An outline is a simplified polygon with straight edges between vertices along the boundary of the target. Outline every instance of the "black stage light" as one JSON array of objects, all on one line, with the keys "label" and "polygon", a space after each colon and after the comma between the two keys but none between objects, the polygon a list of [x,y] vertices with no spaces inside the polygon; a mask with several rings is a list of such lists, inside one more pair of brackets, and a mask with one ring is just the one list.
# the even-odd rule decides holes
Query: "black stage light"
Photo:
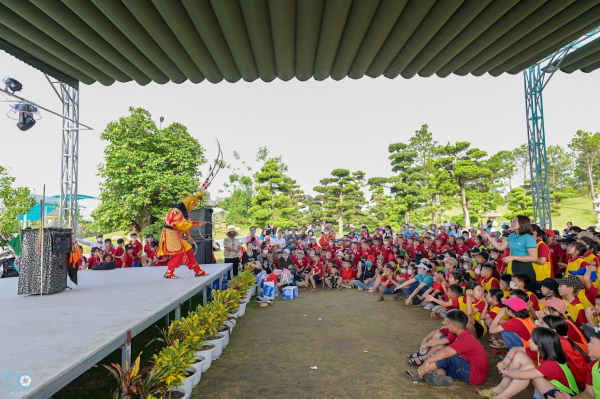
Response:
[{"label": "black stage light", "polygon": [[32,113],[26,112],[22,112],[22,110],[19,114],[19,122],[17,123],[17,127],[22,131],[26,131],[28,130],[36,124],[36,122],[33,117]]},{"label": "black stage light", "polygon": [[13,93],[20,91],[22,88],[22,84],[18,81],[15,79],[8,77],[4,77],[3,81],[5,84],[5,89]]}]

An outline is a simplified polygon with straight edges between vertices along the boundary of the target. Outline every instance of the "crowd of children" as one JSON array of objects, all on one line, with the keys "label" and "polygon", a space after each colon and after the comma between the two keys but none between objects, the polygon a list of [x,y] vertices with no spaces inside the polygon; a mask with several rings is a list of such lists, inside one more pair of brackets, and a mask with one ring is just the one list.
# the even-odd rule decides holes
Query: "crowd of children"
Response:
[{"label": "crowd of children", "polygon": [[89,242],[81,239],[77,239],[78,243],[90,246],[91,252],[89,256],[82,256],[78,262],[80,269],[91,269],[95,266],[104,263],[113,262],[115,268],[139,267],[148,266],[166,266],[168,261],[168,256],[158,256],[157,254],[159,241],[155,240],[152,234],[148,234],[143,243],[138,240],[138,232],[132,231],[129,236],[130,240],[126,245],[124,238],[118,238],[115,245],[110,237],[105,239],[102,234],[96,235],[96,242]]},{"label": "crowd of children", "polygon": [[[296,284],[314,292],[321,283],[324,290],[354,288],[375,294],[381,302],[388,294],[410,306],[420,306],[429,311],[430,317],[443,319],[443,326],[427,335],[416,352],[407,357],[408,363],[414,367],[405,374],[416,382],[424,381],[437,386],[451,385],[456,379],[472,385],[482,385],[489,374],[488,357],[481,343],[481,339],[488,339],[492,352],[500,356],[497,369],[503,376],[502,382],[494,388],[479,391],[483,397],[511,398],[531,384],[542,397],[568,397],[589,398],[600,397],[600,376],[596,360],[600,354],[600,300],[597,267],[600,263],[600,236],[593,227],[584,230],[571,224],[563,232],[541,229],[521,215],[513,224],[502,223],[502,231],[492,231],[492,221],[478,229],[463,230],[455,224],[424,226],[420,233],[413,224],[402,226],[396,233],[389,225],[372,232],[365,226],[337,239],[331,225],[326,225],[319,238],[303,227],[300,233],[294,228],[287,234],[267,229],[248,244],[243,254],[243,264],[253,264],[256,273],[264,272],[287,277],[284,284]],[[525,245],[524,252],[534,248],[531,273],[516,271],[519,260],[515,248],[501,245],[505,241]]]}]

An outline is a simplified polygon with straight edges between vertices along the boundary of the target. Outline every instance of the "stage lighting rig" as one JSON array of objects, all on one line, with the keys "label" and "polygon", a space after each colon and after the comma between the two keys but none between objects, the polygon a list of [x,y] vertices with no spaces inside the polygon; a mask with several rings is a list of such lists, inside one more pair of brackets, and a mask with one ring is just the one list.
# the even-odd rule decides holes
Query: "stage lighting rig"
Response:
[{"label": "stage lighting rig", "polygon": [[8,77],[6,77],[2,80],[5,84],[5,88],[6,90],[11,92],[12,93],[18,92],[18,91],[22,90],[22,84],[18,81],[15,79]]},{"label": "stage lighting rig", "polygon": [[28,130],[36,124],[36,120],[38,120],[42,118],[37,106],[35,104],[28,102],[24,102],[15,104],[9,106],[9,110],[6,115],[11,119],[18,120],[17,127],[22,131]]}]

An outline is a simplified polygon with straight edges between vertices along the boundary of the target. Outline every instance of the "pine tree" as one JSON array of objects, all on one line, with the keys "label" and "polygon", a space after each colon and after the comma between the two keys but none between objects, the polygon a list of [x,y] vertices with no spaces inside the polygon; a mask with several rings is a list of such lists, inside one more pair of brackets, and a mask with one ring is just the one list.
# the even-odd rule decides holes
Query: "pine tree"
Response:
[{"label": "pine tree", "polygon": [[532,200],[531,193],[526,192],[523,187],[516,187],[511,190],[508,195],[508,203],[509,213],[502,215],[510,220],[518,215],[522,215],[532,217],[533,213]]},{"label": "pine tree", "polygon": [[331,173],[331,177],[324,178],[320,182],[321,186],[314,187],[314,191],[320,193],[315,199],[322,202],[323,212],[321,220],[336,220],[338,224],[339,237],[343,234],[343,230],[344,224],[361,224],[368,220],[368,214],[362,208],[367,202],[361,189],[364,181],[364,172],[359,171],[351,173],[348,169],[334,169]]}]

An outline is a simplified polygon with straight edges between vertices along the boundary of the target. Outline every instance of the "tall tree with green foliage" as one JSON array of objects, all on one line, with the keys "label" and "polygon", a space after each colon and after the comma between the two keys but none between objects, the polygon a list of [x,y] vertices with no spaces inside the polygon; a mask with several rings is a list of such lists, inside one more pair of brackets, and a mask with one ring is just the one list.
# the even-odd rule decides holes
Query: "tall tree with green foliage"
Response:
[{"label": "tall tree with green foliage", "polygon": [[261,226],[272,225],[282,228],[286,228],[292,225],[290,215],[298,209],[297,205],[293,203],[289,195],[292,187],[291,180],[286,174],[288,167],[282,162],[281,158],[269,158],[255,175],[254,180],[255,184],[254,188],[256,193],[252,200],[252,205],[249,212],[255,223]]},{"label": "tall tree with green foliage", "polygon": [[492,199],[488,197],[493,184],[492,172],[487,166],[485,160],[486,152],[476,148],[470,148],[471,143],[465,142],[457,142],[454,144],[448,144],[438,148],[440,157],[436,161],[436,165],[439,169],[438,176],[440,181],[453,182],[456,188],[456,193],[460,196],[460,200],[463,211],[465,226],[469,229],[471,222],[471,216],[469,210],[469,200],[479,208],[485,205],[479,205],[482,201],[489,204],[484,206],[495,207]]},{"label": "tall tree with green foliage", "polygon": [[515,187],[509,193],[507,206],[508,204],[509,213],[502,215],[510,220],[518,215],[522,215],[530,217],[533,217],[533,213],[532,198],[531,193],[527,192],[523,187]]},{"label": "tall tree with green foliage", "polygon": [[226,168],[231,171],[228,177],[228,181],[224,183],[224,189],[221,193],[226,192],[225,196],[218,198],[219,206],[223,208],[226,212],[226,221],[231,224],[236,224],[247,223],[252,219],[248,209],[252,206],[252,200],[254,193],[254,182],[252,177],[248,174],[252,172],[252,168],[243,161],[237,151],[233,151],[233,156],[235,160],[240,161],[240,166],[233,168],[231,164],[226,165]]},{"label": "tall tree with green foliage", "polygon": [[343,236],[343,230],[344,224],[359,224],[363,223],[368,219],[368,215],[362,208],[367,202],[361,189],[364,183],[365,174],[362,171],[352,172],[346,169],[334,169],[331,173],[331,177],[327,177],[319,181],[321,185],[313,188],[315,192],[321,194],[316,197],[323,205],[323,209],[326,216],[329,220],[336,220],[338,223],[338,230],[339,236]]},{"label": "tall tree with green foliage", "polygon": [[574,152],[577,168],[584,171],[588,179],[589,192],[592,199],[596,199],[594,176],[595,172],[598,170],[598,166],[600,154],[600,133],[596,133],[586,132],[582,130],[578,130],[569,144],[569,148]]},{"label": "tall tree with green foliage", "polygon": [[199,167],[205,162],[203,149],[198,140],[189,134],[186,127],[179,123],[174,123],[164,128],[158,128],[147,110],[140,108],[129,108],[129,115],[109,123],[100,138],[108,143],[104,151],[104,163],[100,165],[99,175],[102,179],[100,186],[100,206],[92,213],[97,226],[106,231],[134,228],[138,231],[143,231],[155,223],[160,224],[166,212],[184,196],[197,192],[200,186],[200,175]]},{"label": "tall tree with green foliage", "polygon": [[293,224],[297,226],[300,226],[307,223],[308,211],[308,200],[306,195],[296,180],[290,179],[289,180],[290,187],[289,196],[292,204],[296,205],[290,214],[290,218]]},{"label": "tall tree with green foliage", "polygon": [[37,204],[28,187],[14,187],[15,177],[10,176],[5,168],[0,165],[0,247],[4,246],[12,239],[12,235],[19,232],[19,225],[18,216],[26,213],[30,211],[32,207]]},{"label": "tall tree with green foliage", "polygon": [[509,151],[502,150],[491,156],[485,163],[492,173],[493,178],[501,188],[502,194],[507,195],[512,189],[512,179],[515,174],[517,168],[515,163],[515,159],[511,152]]},{"label": "tall tree with green foliage", "polygon": [[522,180],[522,184],[524,184],[530,179],[529,166],[529,152],[527,144],[523,144],[512,151],[511,150],[512,157],[512,161],[515,165],[518,176],[520,176]]}]

